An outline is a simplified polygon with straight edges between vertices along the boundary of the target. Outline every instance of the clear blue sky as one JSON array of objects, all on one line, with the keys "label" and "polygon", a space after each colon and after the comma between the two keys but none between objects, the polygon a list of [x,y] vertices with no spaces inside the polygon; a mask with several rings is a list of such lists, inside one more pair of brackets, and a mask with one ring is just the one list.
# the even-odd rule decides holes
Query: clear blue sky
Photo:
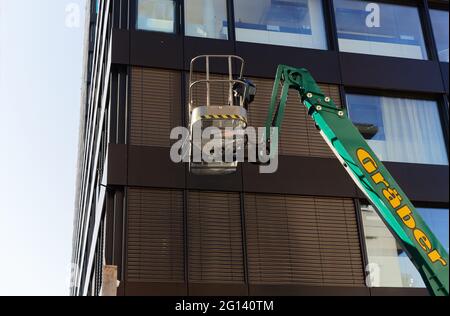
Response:
[{"label": "clear blue sky", "polygon": [[[0,271],[0,295],[67,295],[69,287],[76,165],[82,68],[84,20],[84,0],[0,0],[0,134],[2,138],[0,153]],[[66,21],[66,7],[71,4],[80,5],[80,27],[68,27]]]}]

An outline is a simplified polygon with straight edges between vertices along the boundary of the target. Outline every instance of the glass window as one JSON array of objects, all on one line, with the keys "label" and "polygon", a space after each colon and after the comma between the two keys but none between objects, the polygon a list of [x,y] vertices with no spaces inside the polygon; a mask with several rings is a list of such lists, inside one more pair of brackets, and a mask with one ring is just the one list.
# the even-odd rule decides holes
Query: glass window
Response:
[{"label": "glass window", "polygon": [[171,33],[175,33],[175,7],[176,9],[175,1],[167,0],[138,0],[138,6],[137,23],[136,28],[139,30],[144,30],[162,32]]},{"label": "glass window", "polygon": [[235,24],[236,38],[238,41],[259,43],[276,45],[322,49],[327,49],[327,43],[324,23],[322,1],[314,0],[234,0],[235,14]]},{"label": "glass window", "polygon": [[185,17],[186,23],[185,32],[187,36],[221,39],[228,39],[228,30],[227,9],[226,0],[185,0]]},{"label": "glass window", "polygon": [[408,99],[349,94],[347,98],[347,105],[350,119],[357,125],[372,125],[376,127],[371,134],[362,134],[381,161],[444,165],[448,165],[447,153],[437,105],[436,101]]},{"label": "glass window", "polygon": [[396,5],[392,4],[350,0],[334,0],[335,12],[340,51],[347,52],[387,56],[426,60],[428,57],[424,40],[419,12],[416,7]]},{"label": "glass window", "polygon": [[[367,285],[373,287],[426,287],[419,273],[406,254],[401,248],[383,222],[372,206],[362,205],[361,208],[364,229],[366,248],[368,253],[370,278]],[[449,209],[431,209],[417,208],[418,211],[424,220],[448,252],[449,250]]]},{"label": "glass window", "polygon": [[439,56],[439,60],[443,62],[449,62],[449,12],[440,10],[430,10],[430,12],[435,40],[437,47]]}]

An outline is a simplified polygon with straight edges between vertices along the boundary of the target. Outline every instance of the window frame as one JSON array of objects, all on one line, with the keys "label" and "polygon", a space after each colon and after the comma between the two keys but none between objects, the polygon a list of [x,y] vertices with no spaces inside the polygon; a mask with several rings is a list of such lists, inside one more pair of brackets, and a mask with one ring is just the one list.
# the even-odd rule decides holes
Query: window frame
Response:
[{"label": "window frame", "polygon": [[365,2],[370,3],[370,2],[407,7],[412,7],[417,9],[418,11],[419,20],[422,32],[423,41],[427,55],[426,59],[416,59],[404,57],[388,56],[384,55],[366,54],[361,53],[357,52],[349,52],[341,51],[339,45],[338,24],[337,26],[335,0],[329,0],[333,6],[334,26],[336,31],[335,35],[335,39],[337,43],[337,51],[340,53],[352,53],[362,55],[375,56],[387,58],[396,58],[416,60],[421,61],[425,61],[436,60],[437,50],[435,44],[430,41],[434,40],[433,36],[430,37],[430,27],[429,12],[428,8],[425,8],[422,1],[413,0],[407,3],[397,0],[378,0],[374,1],[366,0],[359,0]]},{"label": "window frame", "polygon": [[234,32],[234,20],[232,24],[231,21],[231,10],[235,11],[234,10],[234,6],[230,8],[230,1],[231,3],[234,1],[226,0],[220,0],[224,2],[225,2],[226,9],[227,27],[227,39],[218,38],[214,37],[205,37],[189,35],[186,32],[187,19],[186,18],[186,2],[190,0],[183,0],[181,6],[181,8],[180,12],[182,16],[182,19],[180,19],[180,22],[182,30],[181,34],[185,37],[188,38],[194,38],[206,40],[232,41],[234,41],[234,36],[230,33]]},{"label": "window frame", "polygon": [[[393,91],[385,90],[380,90],[372,88],[348,87],[342,87],[342,104],[347,114],[348,112],[348,102],[347,95],[351,94],[355,94],[368,96],[372,96],[396,98],[402,98],[417,99],[436,102],[442,131],[444,140],[446,153],[449,161],[448,167],[450,167],[449,132],[449,120],[448,105],[445,99],[445,95],[439,94],[430,94],[418,92]],[[387,163],[407,164],[405,165],[411,164],[406,162],[397,162],[390,161]],[[431,164],[422,164],[425,165],[431,166]],[[445,168],[445,165],[441,166]]]},{"label": "window frame", "polygon": [[[364,271],[366,276],[369,276],[367,268],[370,263],[369,254],[365,236],[366,236],[364,224],[362,215],[361,206],[364,205],[372,205],[368,199],[364,197],[365,198],[355,198],[354,201],[356,212],[357,221],[360,240],[363,261],[363,265]],[[411,200],[415,208],[447,209],[450,211],[450,203],[444,202],[425,202]],[[404,291],[419,290],[424,288],[418,287],[400,287]],[[368,286],[366,281],[366,287],[372,289],[393,289],[389,287],[372,287]],[[388,230],[392,233],[391,229],[385,224]],[[380,219],[384,222],[381,216]]]},{"label": "window frame", "polygon": [[448,3],[446,7],[442,7],[435,5],[430,4],[427,9],[425,14],[424,15],[424,21],[426,21],[428,32],[430,34],[426,34],[429,36],[430,45],[433,49],[433,60],[435,60],[441,63],[445,63],[447,64],[450,62],[442,61],[440,60],[438,47],[436,37],[435,38],[434,28],[431,16],[431,10],[447,12],[448,15],[449,13]]},{"label": "window frame", "polygon": [[335,25],[334,20],[334,15],[332,11],[332,5],[329,0],[319,0],[321,3],[323,24],[324,34],[325,39],[324,43],[326,46],[326,48],[314,48],[298,46],[292,46],[277,44],[272,44],[253,42],[239,41],[236,36],[236,29],[235,25],[236,19],[235,15],[234,4],[235,0],[228,0],[232,5],[232,18],[233,34],[233,38],[235,42],[260,45],[273,46],[277,46],[284,47],[292,49],[306,49],[322,51],[336,51],[337,49],[334,39],[334,35],[335,29],[332,27]]},{"label": "window frame", "polygon": [[154,30],[137,29],[137,25],[139,13],[138,10],[139,9],[138,4],[138,0],[133,0],[130,4],[130,29],[134,31],[143,32],[147,32],[176,36],[183,34],[182,32],[183,30],[181,26],[181,21],[184,17],[184,14],[181,13],[182,5],[183,0],[166,0],[174,2],[174,32],[166,32]]}]

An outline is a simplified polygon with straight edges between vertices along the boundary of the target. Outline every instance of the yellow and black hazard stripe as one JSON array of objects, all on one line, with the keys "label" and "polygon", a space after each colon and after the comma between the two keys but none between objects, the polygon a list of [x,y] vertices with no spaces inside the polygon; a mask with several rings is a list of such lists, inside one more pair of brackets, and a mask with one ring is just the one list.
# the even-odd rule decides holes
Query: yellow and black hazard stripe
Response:
[{"label": "yellow and black hazard stripe", "polygon": [[234,119],[236,120],[240,120],[246,123],[248,123],[247,122],[246,118],[240,115],[205,115],[200,117],[202,118],[200,119],[221,119],[230,120]]}]

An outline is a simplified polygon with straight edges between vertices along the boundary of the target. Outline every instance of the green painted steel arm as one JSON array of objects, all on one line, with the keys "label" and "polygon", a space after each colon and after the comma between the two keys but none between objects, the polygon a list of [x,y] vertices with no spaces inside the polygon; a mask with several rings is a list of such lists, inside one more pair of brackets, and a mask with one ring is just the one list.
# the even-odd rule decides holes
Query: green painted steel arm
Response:
[{"label": "green painted steel arm", "polygon": [[323,137],[352,178],[375,208],[383,220],[410,258],[420,273],[431,295],[448,296],[449,292],[449,279],[448,256],[447,252],[422,218],[406,195],[369,146],[358,130],[347,116],[344,110],[337,107],[331,99],[323,94],[315,81],[307,70],[280,65],[277,71],[266,126],[266,139],[273,146],[277,140],[272,140],[269,134],[271,127],[281,127],[285,112],[289,89],[297,90],[303,103],[314,120]]}]

